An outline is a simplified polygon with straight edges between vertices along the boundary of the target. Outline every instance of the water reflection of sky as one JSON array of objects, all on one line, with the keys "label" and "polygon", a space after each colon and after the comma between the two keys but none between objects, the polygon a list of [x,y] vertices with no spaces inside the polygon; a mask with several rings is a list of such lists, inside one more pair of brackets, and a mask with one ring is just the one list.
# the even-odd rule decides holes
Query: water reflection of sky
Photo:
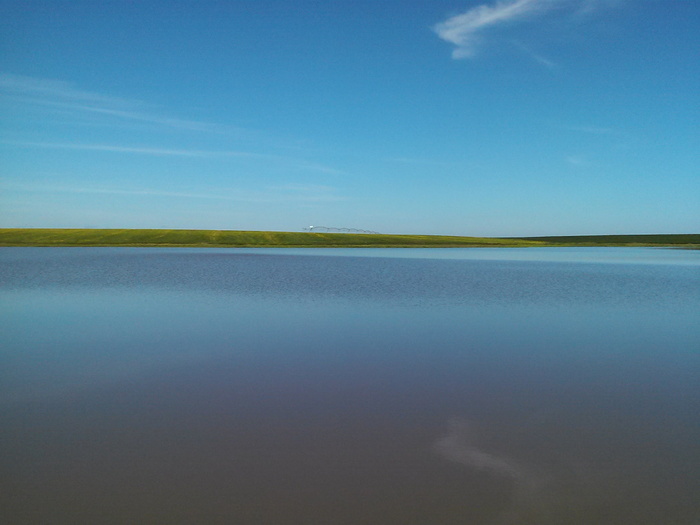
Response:
[{"label": "water reflection of sky", "polygon": [[[307,509],[326,506],[333,517],[340,507],[357,522],[407,523],[398,506],[416,505],[429,522],[528,523],[593,523],[603,507],[610,511],[608,525],[657,523],[670,516],[678,522],[698,510],[691,490],[700,488],[696,416],[700,406],[700,332],[696,320],[700,305],[700,276],[686,251],[588,249],[558,253],[556,262],[516,259],[532,249],[396,250],[340,251],[354,257],[325,257],[326,250],[293,250],[31,249],[0,253],[3,289],[2,305],[0,411],[14,436],[36,425],[62,440],[49,469],[37,458],[56,447],[38,439],[9,442],[16,473],[30,468],[48,489],[35,497],[47,499],[59,473],[74,472],[81,440],[88,439],[91,455],[118,475],[109,481],[88,462],[83,467],[79,497],[105,482],[116,494],[129,492],[115,480],[121,475],[141,491],[166,490],[149,504],[161,510],[174,498],[195,509],[205,504],[229,514],[237,493],[248,499],[238,509],[281,523],[321,519]],[[363,486],[384,495],[357,515],[352,510]],[[667,257],[670,264],[603,264],[630,257],[637,262]],[[287,522],[261,504],[271,498],[289,513]],[[198,479],[199,489],[182,490],[174,479]],[[577,264],[594,253],[605,255],[599,264]],[[140,512],[126,504],[123,519],[134,521]],[[307,510],[285,506],[285,498],[305,502]],[[31,494],[33,484],[19,484],[19,493]],[[475,498],[485,502],[480,510],[468,504]],[[154,472],[170,472],[168,482]]]},{"label": "water reflection of sky", "polygon": [[[303,255],[355,256],[374,257],[412,258],[505,261],[566,262],[645,264],[676,264],[700,266],[700,251],[694,250],[623,247],[559,247],[555,248],[381,248],[334,249],[330,248],[251,249],[249,254],[267,250],[279,250],[289,254]],[[245,252],[250,249],[240,249]]]},{"label": "water reflection of sky", "polygon": [[167,254],[202,253],[276,255],[357,257],[446,259],[467,260],[558,262],[577,262],[675,265],[700,266],[700,250],[634,247],[557,247],[535,248],[341,248],[119,248],[86,248],[75,247],[53,249],[49,252],[44,248],[0,248],[0,260],[23,259],[27,253],[32,253],[32,258],[49,257],[83,257],[86,252],[96,251],[108,254],[118,254],[136,251],[151,254]]}]

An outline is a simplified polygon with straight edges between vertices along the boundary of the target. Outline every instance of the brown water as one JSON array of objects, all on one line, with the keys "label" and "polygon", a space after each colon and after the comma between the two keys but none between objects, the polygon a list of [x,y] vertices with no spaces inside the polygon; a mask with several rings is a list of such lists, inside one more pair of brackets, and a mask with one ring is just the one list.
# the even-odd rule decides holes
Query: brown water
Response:
[{"label": "brown water", "polygon": [[691,524],[700,523],[700,322],[700,253],[635,249],[310,250],[46,249],[0,249],[2,315],[0,341],[0,522],[13,524],[208,523],[267,524]]}]

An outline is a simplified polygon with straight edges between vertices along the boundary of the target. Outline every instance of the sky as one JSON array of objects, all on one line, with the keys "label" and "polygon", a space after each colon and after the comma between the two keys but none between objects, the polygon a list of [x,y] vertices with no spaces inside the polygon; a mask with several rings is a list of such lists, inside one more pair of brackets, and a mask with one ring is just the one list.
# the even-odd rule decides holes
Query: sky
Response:
[{"label": "sky", "polygon": [[700,233],[700,2],[693,0],[120,0],[0,0],[0,227],[157,228],[300,231],[313,225],[390,233],[495,236],[662,233]]}]

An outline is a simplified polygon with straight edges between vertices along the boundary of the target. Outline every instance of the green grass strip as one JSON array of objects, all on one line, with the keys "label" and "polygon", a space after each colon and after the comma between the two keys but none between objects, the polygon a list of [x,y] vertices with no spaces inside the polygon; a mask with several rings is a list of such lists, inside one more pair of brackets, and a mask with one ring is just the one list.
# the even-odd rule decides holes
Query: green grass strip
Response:
[{"label": "green grass strip", "polygon": [[457,236],[361,234],[341,233],[251,231],[217,230],[155,229],[53,229],[31,228],[0,228],[0,246],[121,246],[164,247],[500,247],[567,246],[663,246],[700,248],[700,235],[643,235],[587,236],[509,238],[492,238]]}]

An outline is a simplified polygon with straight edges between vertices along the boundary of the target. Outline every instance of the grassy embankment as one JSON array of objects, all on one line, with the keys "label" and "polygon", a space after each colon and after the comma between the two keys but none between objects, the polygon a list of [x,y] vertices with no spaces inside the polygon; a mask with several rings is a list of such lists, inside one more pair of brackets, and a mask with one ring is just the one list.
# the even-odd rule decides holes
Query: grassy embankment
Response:
[{"label": "grassy embankment", "polygon": [[494,245],[521,246],[542,245],[537,241],[511,240],[469,237],[367,234],[253,231],[205,230],[127,229],[0,229],[0,246],[180,246],[203,247],[412,247],[469,246],[490,246]]},{"label": "grassy embankment", "polygon": [[478,246],[501,247],[570,246],[667,246],[700,249],[700,235],[633,235],[611,236],[537,237],[523,238],[491,238],[448,236],[291,232],[211,230],[125,229],[33,229],[0,229],[0,246],[125,246],[162,247],[474,247]]},{"label": "grassy embankment", "polygon": [[700,249],[700,234],[641,234],[639,235],[597,235],[561,236],[523,237],[518,239],[542,242],[550,246],[627,246],[670,247],[694,249]]}]

